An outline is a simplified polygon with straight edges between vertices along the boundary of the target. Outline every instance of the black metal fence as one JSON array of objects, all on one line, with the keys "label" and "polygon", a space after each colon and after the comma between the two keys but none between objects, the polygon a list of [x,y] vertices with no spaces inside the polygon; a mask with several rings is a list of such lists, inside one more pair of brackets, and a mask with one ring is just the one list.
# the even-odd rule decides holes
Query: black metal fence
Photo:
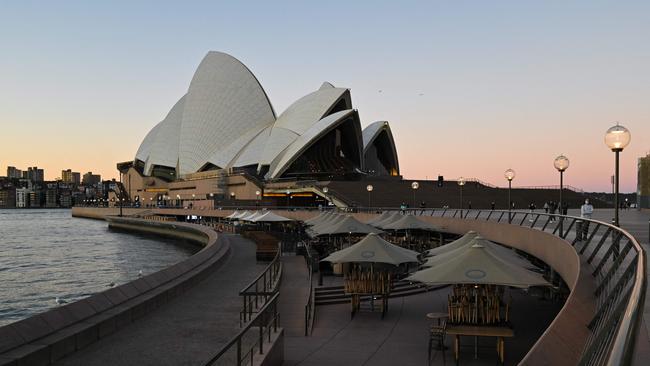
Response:
[{"label": "black metal fence", "polygon": [[609,223],[577,217],[522,211],[474,210],[448,209],[411,209],[410,213],[427,216],[461,218],[468,220],[485,220],[508,223],[548,232],[569,241],[590,266],[596,285],[595,295],[597,299],[596,312],[589,325],[590,335],[580,361],[580,365],[625,365],[631,363],[637,333],[643,314],[647,274],[645,251],[632,235],[626,231]]},{"label": "black metal fence", "polygon": [[239,293],[243,300],[243,307],[240,313],[240,326],[252,319],[253,314],[257,313],[259,308],[268,302],[270,298],[274,296],[279,291],[280,281],[282,273],[282,263],[280,259],[282,252],[282,244],[279,242],[277,252],[274,258],[261,274],[255,279]]}]

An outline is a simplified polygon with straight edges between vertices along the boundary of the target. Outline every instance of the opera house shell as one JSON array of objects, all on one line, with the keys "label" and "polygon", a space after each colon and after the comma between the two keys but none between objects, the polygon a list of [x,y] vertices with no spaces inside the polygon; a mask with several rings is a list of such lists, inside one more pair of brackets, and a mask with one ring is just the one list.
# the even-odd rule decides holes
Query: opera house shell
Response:
[{"label": "opera house shell", "polygon": [[221,52],[209,52],[203,59],[195,73],[187,91],[170,110],[166,117],[147,134],[136,153],[134,164],[142,175],[170,179],[207,171],[223,169],[228,172],[246,172],[266,181],[289,178],[331,179],[335,177],[374,175],[399,176],[399,169],[397,153],[388,122],[383,121],[372,123],[362,131],[357,110],[353,108],[349,89],[336,87],[326,82],[317,90],[299,99],[277,116],[263,88],[249,69],[234,57]]}]

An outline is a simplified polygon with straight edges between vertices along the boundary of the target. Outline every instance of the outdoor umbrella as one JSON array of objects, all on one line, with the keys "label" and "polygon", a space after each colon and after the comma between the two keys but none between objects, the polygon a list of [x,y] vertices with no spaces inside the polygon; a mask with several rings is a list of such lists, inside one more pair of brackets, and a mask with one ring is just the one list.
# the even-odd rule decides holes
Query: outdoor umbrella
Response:
[{"label": "outdoor umbrella", "polygon": [[325,220],[334,213],[332,212],[321,212],[320,214],[310,219],[304,221],[305,226],[306,225],[315,225],[324,220]]},{"label": "outdoor umbrella", "polygon": [[252,219],[251,220],[251,221],[256,222],[287,222],[292,221],[294,220],[276,214],[270,211],[267,211],[267,212],[257,216]]},{"label": "outdoor umbrella", "polygon": [[469,231],[461,237],[449,243],[436,248],[431,249],[425,252],[423,256],[428,257],[438,255],[446,252],[454,250],[465,245],[475,237],[478,235],[476,231]]},{"label": "outdoor umbrella", "polygon": [[534,269],[538,268],[525,259],[518,255],[510,249],[487,240],[478,235],[475,236],[475,237],[468,241],[462,246],[450,251],[445,252],[436,256],[428,258],[422,267],[432,267],[462,253],[462,251],[466,250],[474,245],[481,245],[487,248],[504,261],[510,264],[527,269]]},{"label": "outdoor umbrella", "polygon": [[256,211],[246,216],[242,216],[241,215],[240,220],[247,221],[253,221],[254,218],[259,216],[263,214],[262,211]]},{"label": "outdoor umbrella", "polygon": [[373,226],[384,229],[383,228],[384,226],[396,221],[402,218],[404,215],[397,211],[394,211],[392,214],[385,219],[374,224]]},{"label": "outdoor umbrella", "polygon": [[417,256],[417,252],[405,249],[391,243],[385,240],[376,234],[370,233],[362,240],[347,248],[334,252],[322,260],[320,260],[335,263],[383,263],[397,266],[404,263],[418,262]]},{"label": "outdoor umbrella", "polygon": [[374,218],[365,224],[375,226],[375,224],[380,222],[386,219],[392,215],[393,214],[389,211],[385,211],[379,216]]},{"label": "outdoor umbrella", "polygon": [[228,219],[234,219],[242,213],[237,210],[234,211],[234,212],[224,218]]},{"label": "outdoor umbrella", "polygon": [[439,262],[432,267],[416,272],[406,279],[410,281],[420,282],[430,285],[463,284],[482,284],[501,285],[525,288],[532,286],[546,286],[550,285],[542,276],[509,262],[498,256],[493,249],[479,244],[473,244],[456,255]]},{"label": "outdoor umbrella", "polygon": [[342,220],[347,216],[339,214],[334,214],[323,221],[309,228],[308,231],[309,232],[316,234],[328,227]]},{"label": "outdoor umbrella", "polygon": [[247,210],[242,213],[236,216],[233,216],[233,219],[241,220],[244,217],[248,216],[252,214],[253,213]]},{"label": "outdoor umbrella", "polygon": [[378,233],[383,232],[369,225],[363,223],[357,220],[351,216],[344,216],[344,218],[324,227],[320,228],[314,230],[317,235],[340,234],[359,234]]},{"label": "outdoor umbrella", "polygon": [[390,222],[381,226],[382,229],[391,230],[417,230],[438,231],[442,231],[432,224],[419,219],[412,215],[405,215],[395,221]]}]

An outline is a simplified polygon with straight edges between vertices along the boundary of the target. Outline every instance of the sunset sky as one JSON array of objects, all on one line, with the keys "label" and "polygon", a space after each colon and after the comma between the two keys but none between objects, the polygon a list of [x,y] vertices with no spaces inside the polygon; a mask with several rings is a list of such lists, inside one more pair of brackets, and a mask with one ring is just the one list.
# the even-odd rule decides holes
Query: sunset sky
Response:
[{"label": "sunset sky", "polygon": [[559,178],[552,159],[563,153],[572,161],[564,179],[567,184],[590,191],[609,191],[615,157],[603,143],[604,133],[617,120],[632,131],[632,143],[621,155],[621,191],[636,190],[636,160],[650,151],[650,2],[604,1],[318,1],[206,2],[114,1],[104,3],[81,1],[41,2],[24,1],[2,2],[0,13],[0,176],[9,164],[22,169],[35,165],[46,169],[46,179],[58,178],[62,169],[100,173],[105,178],[116,177],[115,163],[132,159],[143,137],[186,91],[196,67],[209,49],[229,53],[247,65],[260,81],[278,114],[300,97],[317,89],[324,80],[351,89],[353,104],[359,111],[363,126],[378,120],[389,120],[395,136],[403,175],[407,178],[473,177],[504,187],[503,171],[512,167],[517,173],[513,186],[558,185]]}]

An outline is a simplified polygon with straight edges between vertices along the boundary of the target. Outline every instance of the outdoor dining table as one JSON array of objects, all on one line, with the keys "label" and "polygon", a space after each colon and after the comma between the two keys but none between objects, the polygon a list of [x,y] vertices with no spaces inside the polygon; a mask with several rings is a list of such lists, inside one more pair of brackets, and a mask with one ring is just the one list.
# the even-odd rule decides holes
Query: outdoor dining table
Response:
[{"label": "outdoor dining table", "polygon": [[[497,353],[500,363],[504,364],[505,353],[504,338],[514,337],[514,330],[507,326],[492,326],[470,325],[447,325],[446,332],[447,334],[455,336],[454,351],[455,358],[457,365],[459,360],[460,346],[460,336],[473,336],[477,337],[481,336],[490,337],[497,337]],[[477,358],[477,352],[478,346],[475,341],[475,358]]]}]

